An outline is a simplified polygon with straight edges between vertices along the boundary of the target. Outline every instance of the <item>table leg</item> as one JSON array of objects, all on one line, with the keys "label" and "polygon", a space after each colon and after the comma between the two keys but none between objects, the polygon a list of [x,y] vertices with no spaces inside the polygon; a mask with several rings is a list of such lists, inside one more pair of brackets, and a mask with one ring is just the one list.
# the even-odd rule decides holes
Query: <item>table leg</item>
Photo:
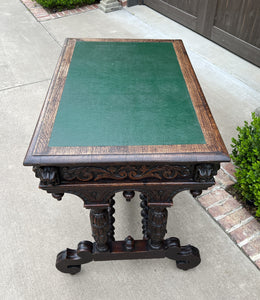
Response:
[{"label": "table leg", "polygon": [[100,208],[92,208],[90,212],[90,217],[92,229],[92,235],[94,238],[96,242],[96,249],[101,252],[106,252],[109,248],[107,243],[109,239],[110,233],[110,226],[108,209]]},{"label": "table leg", "polygon": [[167,218],[168,214],[167,209],[164,207],[150,207],[148,211],[148,229],[149,243],[152,249],[158,250],[162,247],[165,234],[166,234]]},{"label": "table leg", "polygon": [[146,196],[143,192],[140,197],[141,199],[143,232],[144,236],[143,240],[135,240],[129,236],[123,241],[115,241],[114,234],[114,207],[115,202],[112,195],[105,205],[90,206],[90,217],[92,229],[92,233],[95,243],[88,241],[83,241],[79,243],[77,249],[67,249],[58,254],[56,264],[57,269],[65,273],[75,274],[80,271],[81,265],[93,261],[117,260],[126,259],[159,258],[166,257],[175,260],[178,268],[186,270],[196,267],[200,262],[199,250],[191,245],[181,246],[178,238],[172,237],[164,239],[166,232],[168,211],[167,213],[167,203],[161,206],[160,202],[155,203],[149,203],[149,199],[151,195]]}]

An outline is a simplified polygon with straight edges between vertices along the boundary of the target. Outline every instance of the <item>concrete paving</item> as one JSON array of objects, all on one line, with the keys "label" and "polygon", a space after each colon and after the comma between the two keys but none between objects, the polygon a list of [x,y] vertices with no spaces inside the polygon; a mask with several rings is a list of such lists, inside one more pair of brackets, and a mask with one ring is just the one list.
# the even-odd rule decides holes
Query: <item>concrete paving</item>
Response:
[{"label": "concrete paving", "polygon": [[[32,16],[19,0],[0,0],[0,16],[0,105],[1,118],[0,127],[1,147],[0,158],[2,170],[0,174],[1,182],[1,216],[0,220],[1,238],[0,299],[151,299],[160,298],[183,299],[260,299],[260,278],[258,270],[233,242],[188,193],[184,192],[175,197],[173,207],[169,209],[168,236],[178,236],[183,244],[191,243],[200,249],[202,262],[197,268],[184,272],[176,268],[175,262],[165,259],[99,262],[83,265],[81,272],[74,276],[57,272],[54,266],[56,254],[67,247],[74,248],[80,240],[88,239],[92,240],[87,211],[83,210],[81,200],[71,195],[66,195],[61,202],[57,202],[49,195],[37,189],[38,181],[34,176],[30,168],[23,167],[22,163],[48,87],[48,86],[65,37],[169,38],[179,38],[183,39],[189,55],[220,131],[229,150],[231,137],[236,134],[235,127],[250,119],[250,113],[260,106],[259,88],[260,72],[258,68],[182,26],[166,18],[144,6],[137,6],[106,14],[98,10],[40,23]],[[130,204],[123,201],[120,193],[116,197],[116,239],[124,239],[129,233],[136,239],[141,238],[139,201],[136,196]]]}]

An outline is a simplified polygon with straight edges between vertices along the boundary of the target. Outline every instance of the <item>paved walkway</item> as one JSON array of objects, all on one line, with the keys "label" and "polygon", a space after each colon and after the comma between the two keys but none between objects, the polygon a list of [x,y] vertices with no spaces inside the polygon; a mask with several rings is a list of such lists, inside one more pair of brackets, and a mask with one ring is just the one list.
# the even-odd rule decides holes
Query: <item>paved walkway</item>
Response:
[{"label": "paved walkway", "polygon": [[[260,299],[259,289],[260,279],[258,269],[242,250],[246,251],[256,263],[258,258],[252,241],[259,241],[257,234],[249,224],[256,223],[248,215],[241,217],[244,210],[235,204],[223,189],[232,178],[225,176],[225,165],[219,174],[217,186],[206,192],[196,201],[186,192],[176,195],[173,208],[169,210],[168,234],[173,234],[180,238],[182,244],[191,243],[200,249],[202,262],[197,268],[184,272],[176,268],[174,262],[166,259],[101,262],[92,263],[82,267],[82,272],[74,276],[65,275],[55,270],[54,263],[57,252],[67,247],[74,248],[80,240],[91,237],[88,218],[79,199],[71,195],[66,196],[62,202],[57,202],[42,191],[37,191],[38,181],[34,176],[30,168],[23,167],[22,162],[41,108],[47,89],[65,37],[165,38],[179,38],[183,40],[214,117],[229,151],[231,138],[236,135],[235,127],[250,119],[250,115],[259,105],[259,88],[260,73],[258,68],[182,26],[166,18],[144,6],[137,6],[106,14],[97,9],[75,15],[39,22],[35,18],[19,0],[1,0],[0,5],[1,16],[0,47],[0,91],[1,111],[0,134],[2,143],[0,155],[2,170],[1,175],[1,242],[0,299],[152,299],[156,298],[191,299]],[[119,193],[116,197],[116,239],[124,239],[129,233],[137,239],[141,238],[139,201],[137,197],[130,203],[125,203]],[[208,213],[212,215],[223,227],[225,231],[220,227]],[[240,248],[230,238],[228,234],[239,243]]]}]

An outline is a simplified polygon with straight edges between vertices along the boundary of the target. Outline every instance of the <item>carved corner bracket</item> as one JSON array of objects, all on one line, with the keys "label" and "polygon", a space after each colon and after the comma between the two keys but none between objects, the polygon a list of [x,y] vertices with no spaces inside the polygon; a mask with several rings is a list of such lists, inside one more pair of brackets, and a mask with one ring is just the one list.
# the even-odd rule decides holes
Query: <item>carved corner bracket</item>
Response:
[{"label": "carved corner bracket", "polygon": [[217,172],[220,166],[218,165],[220,164],[206,164],[206,163],[204,164],[197,165],[195,166],[194,175],[194,181],[199,182],[210,182],[214,183],[214,176],[217,175]]},{"label": "carved corner bracket", "polygon": [[53,185],[51,186],[57,185],[61,182],[60,181],[58,169],[57,167],[42,167],[34,166],[33,169],[34,173],[35,171],[35,176],[40,179],[40,184],[43,185]]}]

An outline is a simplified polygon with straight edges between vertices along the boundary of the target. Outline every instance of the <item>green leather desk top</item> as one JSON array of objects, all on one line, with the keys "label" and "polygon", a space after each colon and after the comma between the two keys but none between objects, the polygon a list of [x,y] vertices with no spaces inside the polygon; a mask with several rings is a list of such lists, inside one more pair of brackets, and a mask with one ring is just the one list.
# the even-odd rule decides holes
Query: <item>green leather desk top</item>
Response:
[{"label": "green leather desk top", "polygon": [[205,140],[184,80],[172,43],[168,42],[164,43],[152,42],[95,42],[77,41],[75,47],[49,142],[49,147],[119,146],[142,145],[204,144]]},{"label": "green leather desk top", "polygon": [[24,161],[24,165],[66,166],[87,165],[143,163],[194,163],[212,161],[216,162],[229,161],[229,156],[206,101],[183,44],[181,40],[137,40],[115,39],[80,39],[70,38],[65,41],[63,49],[55,70],[39,119]]}]

